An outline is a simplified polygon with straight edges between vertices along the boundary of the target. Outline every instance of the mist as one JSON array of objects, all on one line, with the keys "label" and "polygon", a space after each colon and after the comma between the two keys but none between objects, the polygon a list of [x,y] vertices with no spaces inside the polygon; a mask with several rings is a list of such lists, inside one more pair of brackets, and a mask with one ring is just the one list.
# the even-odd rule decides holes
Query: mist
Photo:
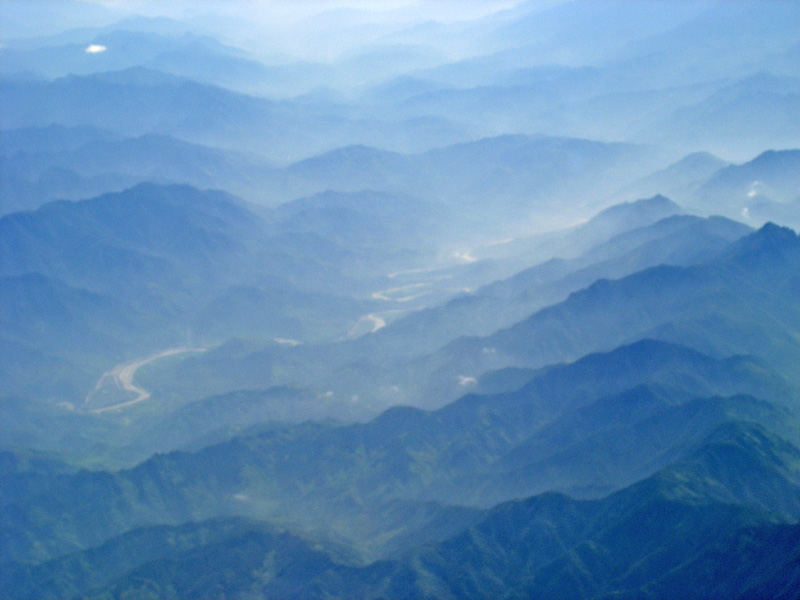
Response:
[{"label": "mist", "polygon": [[8,598],[494,599],[515,597],[693,599],[796,598],[800,529],[800,235],[800,4],[786,0],[467,0],[229,0],[7,0],[0,5],[0,588]]}]

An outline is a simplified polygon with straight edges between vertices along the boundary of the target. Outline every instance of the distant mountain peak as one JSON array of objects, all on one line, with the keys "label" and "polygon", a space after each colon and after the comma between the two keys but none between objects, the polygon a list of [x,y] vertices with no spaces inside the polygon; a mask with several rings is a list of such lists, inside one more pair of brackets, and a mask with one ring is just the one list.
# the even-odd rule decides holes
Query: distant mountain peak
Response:
[{"label": "distant mountain peak", "polygon": [[739,241],[734,244],[734,250],[733,254],[738,256],[755,252],[783,253],[788,250],[800,250],[800,237],[795,231],[790,228],[778,225],[772,222],[768,222],[758,230]]},{"label": "distant mountain peak", "polygon": [[800,89],[796,78],[788,76],[776,75],[764,71],[760,71],[731,84],[726,90],[764,91],[768,92],[795,93]]},{"label": "distant mountain peak", "polygon": [[722,168],[728,164],[726,161],[711,153],[703,151],[691,153],[669,166],[666,170],[675,169],[680,167],[699,168],[697,167],[709,166],[713,168]]},{"label": "distant mountain peak", "polygon": [[680,206],[668,198],[660,194],[651,197],[623,203],[612,206],[598,214],[598,216],[612,214],[616,212],[633,209],[646,209],[665,208],[674,210],[680,212],[681,210]]},{"label": "distant mountain peak", "polygon": [[86,76],[70,75],[65,78],[68,80],[73,80],[85,78],[120,85],[130,85],[150,87],[164,85],[174,85],[188,81],[187,79],[154,69],[142,66],[135,66],[124,69],[101,72]]},{"label": "distant mountain peak", "polygon": [[[730,421],[722,424],[712,431],[704,441],[705,445],[714,445],[727,444],[741,447],[760,454],[772,454],[767,450],[773,446],[792,447],[776,436],[771,434],[756,422]],[[701,447],[696,453],[702,453],[705,449]]]},{"label": "distant mountain peak", "polygon": [[623,225],[633,219],[645,225],[683,212],[682,208],[677,204],[663,195],[658,194],[652,197],[614,205],[600,212],[592,218],[590,222],[601,223],[618,224]]},{"label": "distant mountain peak", "polygon": [[671,209],[681,210],[678,205],[668,198],[660,194],[657,194],[650,198],[642,199],[633,203],[643,206],[650,206],[667,207]]},{"label": "distant mountain peak", "polygon": [[763,152],[750,161],[747,165],[769,166],[778,163],[788,163],[788,165],[795,165],[797,160],[800,155],[800,149],[795,149],[777,150],[771,149]]},{"label": "distant mountain peak", "polygon": [[384,150],[364,144],[354,144],[337,148],[318,156],[321,157],[343,157],[359,159],[361,158],[386,155],[391,155],[395,153]]},{"label": "distant mountain peak", "polygon": [[328,166],[333,165],[337,167],[342,163],[353,164],[360,164],[366,162],[389,158],[394,158],[402,156],[400,153],[384,150],[363,144],[351,144],[353,145],[344,146],[319,154],[303,159],[292,164],[287,168],[290,170],[301,170],[310,166]]},{"label": "distant mountain peak", "polygon": [[785,245],[797,246],[800,245],[800,236],[792,229],[788,227],[779,225],[772,222],[768,222],[759,230],[752,235],[758,236],[765,239]]},{"label": "distant mountain peak", "polygon": [[620,367],[627,365],[629,367],[635,365],[637,369],[645,365],[662,365],[675,362],[690,362],[695,363],[709,360],[708,356],[698,351],[683,345],[665,341],[648,338],[644,338],[628,344],[623,345],[608,352],[599,352],[590,354],[578,360],[575,364],[587,365],[592,364],[610,364]]}]

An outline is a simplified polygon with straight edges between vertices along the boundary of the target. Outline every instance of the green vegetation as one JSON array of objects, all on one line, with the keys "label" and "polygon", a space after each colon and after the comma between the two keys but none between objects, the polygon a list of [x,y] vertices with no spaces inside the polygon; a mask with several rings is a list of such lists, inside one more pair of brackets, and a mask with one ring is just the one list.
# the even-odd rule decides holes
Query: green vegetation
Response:
[{"label": "green vegetation", "polygon": [[800,107],[800,2],[675,0],[526,0],[267,2],[43,0],[0,3],[0,600],[800,600],[800,235]]}]

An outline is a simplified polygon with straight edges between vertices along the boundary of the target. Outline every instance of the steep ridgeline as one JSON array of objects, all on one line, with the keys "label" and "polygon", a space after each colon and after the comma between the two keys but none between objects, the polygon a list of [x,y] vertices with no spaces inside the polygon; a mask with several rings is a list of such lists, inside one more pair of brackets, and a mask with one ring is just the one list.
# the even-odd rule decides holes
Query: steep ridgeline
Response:
[{"label": "steep ridgeline", "polygon": [[[41,559],[96,545],[117,534],[151,523],[174,523],[229,514],[277,518],[363,544],[386,522],[382,514],[392,502],[441,500],[485,506],[509,498],[555,489],[593,497],[628,484],[689,453],[715,427],[733,420],[750,420],[790,438],[798,437],[792,425],[799,401],[797,391],[763,366],[744,358],[717,360],[679,346],[647,340],[604,355],[589,356],[573,364],[545,369],[519,391],[487,396],[470,395],[434,413],[410,408],[393,408],[369,423],[346,426],[311,424],[253,432],[194,453],[158,455],[135,468],[115,473],[88,473],[35,480],[21,496],[12,497],[3,512],[2,534],[7,541],[5,559]],[[401,532],[387,525],[383,546]]]},{"label": "steep ridgeline", "polygon": [[706,153],[693,153],[664,169],[646,177],[619,193],[624,196],[650,194],[659,191],[668,195],[682,205],[689,207],[701,214],[724,215],[751,224],[760,225],[768,221],[797,228],[798,213],[796,207],[800,194],[800,152],[796,149],[783,150],[768,150],[748,161],[740,164],[729,164],[714,156]]},{"label": "steep ridgeline", "polygon": [[640,197],[660,193],[665,195],[684,205],[689,203],[699,188],[719,171],[731,164],[708,152],[695,152],[685,156],[676,162],[671,164],[665,168],[650,174],[619,191],[625,197]]},{"label": "steep ridgeline", "polygon": [[[800,555],[798,526],[785,523],[800,517],[800,450],[752,423],[732,422],[712,429],[686,457],[633,485],[596,501],[580,501],[552,493],[502,504],[482,513],[460,532],[401,557],[360,566],[328,544],[319,545],[271,527],[239,521],[210,521],[182,527],[159,527],[133,531],[93,550],[31,567],[6,563],[0,572],[6,590],[21,598],[91,597],[99,599],[149,595],[159,598],[215,598],[220,585],[233,597],[254,593],[263,598],[446,598],[545,597],[555,594],[563,598],[598,599],[622,593],[656,599],[689,598],[770,598],[793,600],[798,588],[797,560]],[[111,562],[107,556],[120,556],[121,560]]]},{"label": "steep ridgeline", "polygon": [[[538,368],[550,363],[574,360],[590,352],[603,351],[643,338],[658,338],[686,345],[714,355],[753,354],[780,369],[786,377],[796,378],[795,358],[800,352],[792,332],[800,330],[796,296],[800,246],[796,233],[772,225],[741,239],[747,229],[718,217],[706,220],[682,216],[623,234],[573,260],[550,262],[436,308],[400,319],[374,334],[344,345],[282,349],[251,349],[224,348],[151,374],[147,384],[165,394],[184,390],[197,398],[203,388],[216,394],[242,388],[259,389],[309,379],[308,369],[300,370],[302,364],[325,365],[311,373],[314,386],[348,398],[355,396],[379,406],[399,402],[431,408],[440,406],[466,392],[489,371],[511,367]],[[615,280],[602,279],[517,323],[484,337],[462,337],[437,350],[440,340],[454,339],[462,322],[468,330],[489,331],[525,313],[525,307],[540,307],[540,294],[558,299],[604,275],[623,278]],[[223,376],[207,377],[215,364],[225,364]],[[436,350],[420,358],[423,349]]]},{"label": "steep ridgeline", "polygon": [[[800,241],[794,232],[771,225],[731,243],[699,267],[654,267],[613,282],[602,281],[490,338],[456,342],[423,364],[408,366],[445,382],[442,355],[460,361],[477,347],[472,367],[521,365],[526,368],[492,373],[483,386],[500,392],[468,395],[434,412],[398,406],[363,424],[314,423],[228,432],[221,442],[200,449],[155,456],[133,468],[112,472],[70,470],[13,459],[5,462],[0,526],[2,577],[20,597],[86,595],[105,588],[112,597],[143,595],[142,580],[160,597],[201,596],[218,584],[267,597],[491,598],[500,595],[600,598],[616,592],[652,593],[654,597],[736,597],[748,593],[790,598],[796,585],[796,524],[800,518],[800,397],[796,377]],[[204,437],[226,403],[245,416],[221,419],[219,425],[245,423],[248,410],[258,418],[261,402],[280,401],[274,396],[223,396],[179,413],[194,420]],[[218,519],[232,516],[277,522],[302,536],[248,523],[232,526]],[[741,569],[721,578],[722,561],[739,550],[745,552]],[[777,557],[768,570],[742,584],[739,575],[762,563],[764,556]],[[110,547],[130,558],[111,566],[101,558]],[[70,564],[81,564],[75,579],[63,576]],[[575,363],[556,365],[554,357],[575,355]],[[466,373],[463,362],[453,362],[450,373]],[[289,348],[286,357],[314,355]],[[191,520],[198,529],[173,529]],[[170,415],[164,415],[162,432],[170,429]],[[609,350],[584,356],[592,347]]]},{"label": "steep ridgeline", "polygon": [[[390,324],[371,338],[377,353],[381,348],[406,349],[408,354],[434,351],[458,337],[469,335],[487,335],[513,324],[546,306],[563,301],[572,293],[588,286],[599,279],[617,279],[647,268],[662,265],[688,266],[707,260],[750,231],[746,226],[723,218],[703,219],[688,215],[674,215],[644,226],[625,229],[573,258],[555,258],[523,270],[508,278],[480,287],[474,293],[463,295],[442,305],[413,313]],[[591,236],[590,222],[575,234]]]},{"label": "steep ridgeline", "polygon": [[800,235],[800,175],[800,1],[512,0],[461,3],[457,20],[446,3],[428,2],[211,2],[0,1],[0,600],[800,600]]},{"label": "steep ridgeline", "polygon": [[574,359],[589,352],[608,349],[644,337],[653,337],[688,345],[717,355],[750,354],[760,358],[796,382],[798,375],[796,366],[800,350],[796,336],[800,328],[800,307],[797,302],[800,279],[797,274],[800,267],[800,238],[791,230],[768,224],[758,231],[735,242],[712,261],[694,267],[658,266],[612,281],[600,280],[561,303],[544,309],[521,322],[487,337],[461,339],[415,365],[417,371],[430,373],[430,395],[446,397],[458,392],[460,376],[478,377],[488,370],[512,366],[537,367],[554,362]]}]

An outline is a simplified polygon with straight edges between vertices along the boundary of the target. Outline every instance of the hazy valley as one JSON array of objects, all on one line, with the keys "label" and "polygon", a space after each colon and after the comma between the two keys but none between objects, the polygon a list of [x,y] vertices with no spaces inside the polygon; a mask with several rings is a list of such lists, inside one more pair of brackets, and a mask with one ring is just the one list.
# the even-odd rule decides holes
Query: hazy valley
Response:
[{"label": "hazy valley", "polygon": [[491,598],[800,599],[800,62],[800,3],[789,1],[545,0],[225,3],[65,0],[0,3],[0,538],[0,590],[13,599],[487,599]]}]

